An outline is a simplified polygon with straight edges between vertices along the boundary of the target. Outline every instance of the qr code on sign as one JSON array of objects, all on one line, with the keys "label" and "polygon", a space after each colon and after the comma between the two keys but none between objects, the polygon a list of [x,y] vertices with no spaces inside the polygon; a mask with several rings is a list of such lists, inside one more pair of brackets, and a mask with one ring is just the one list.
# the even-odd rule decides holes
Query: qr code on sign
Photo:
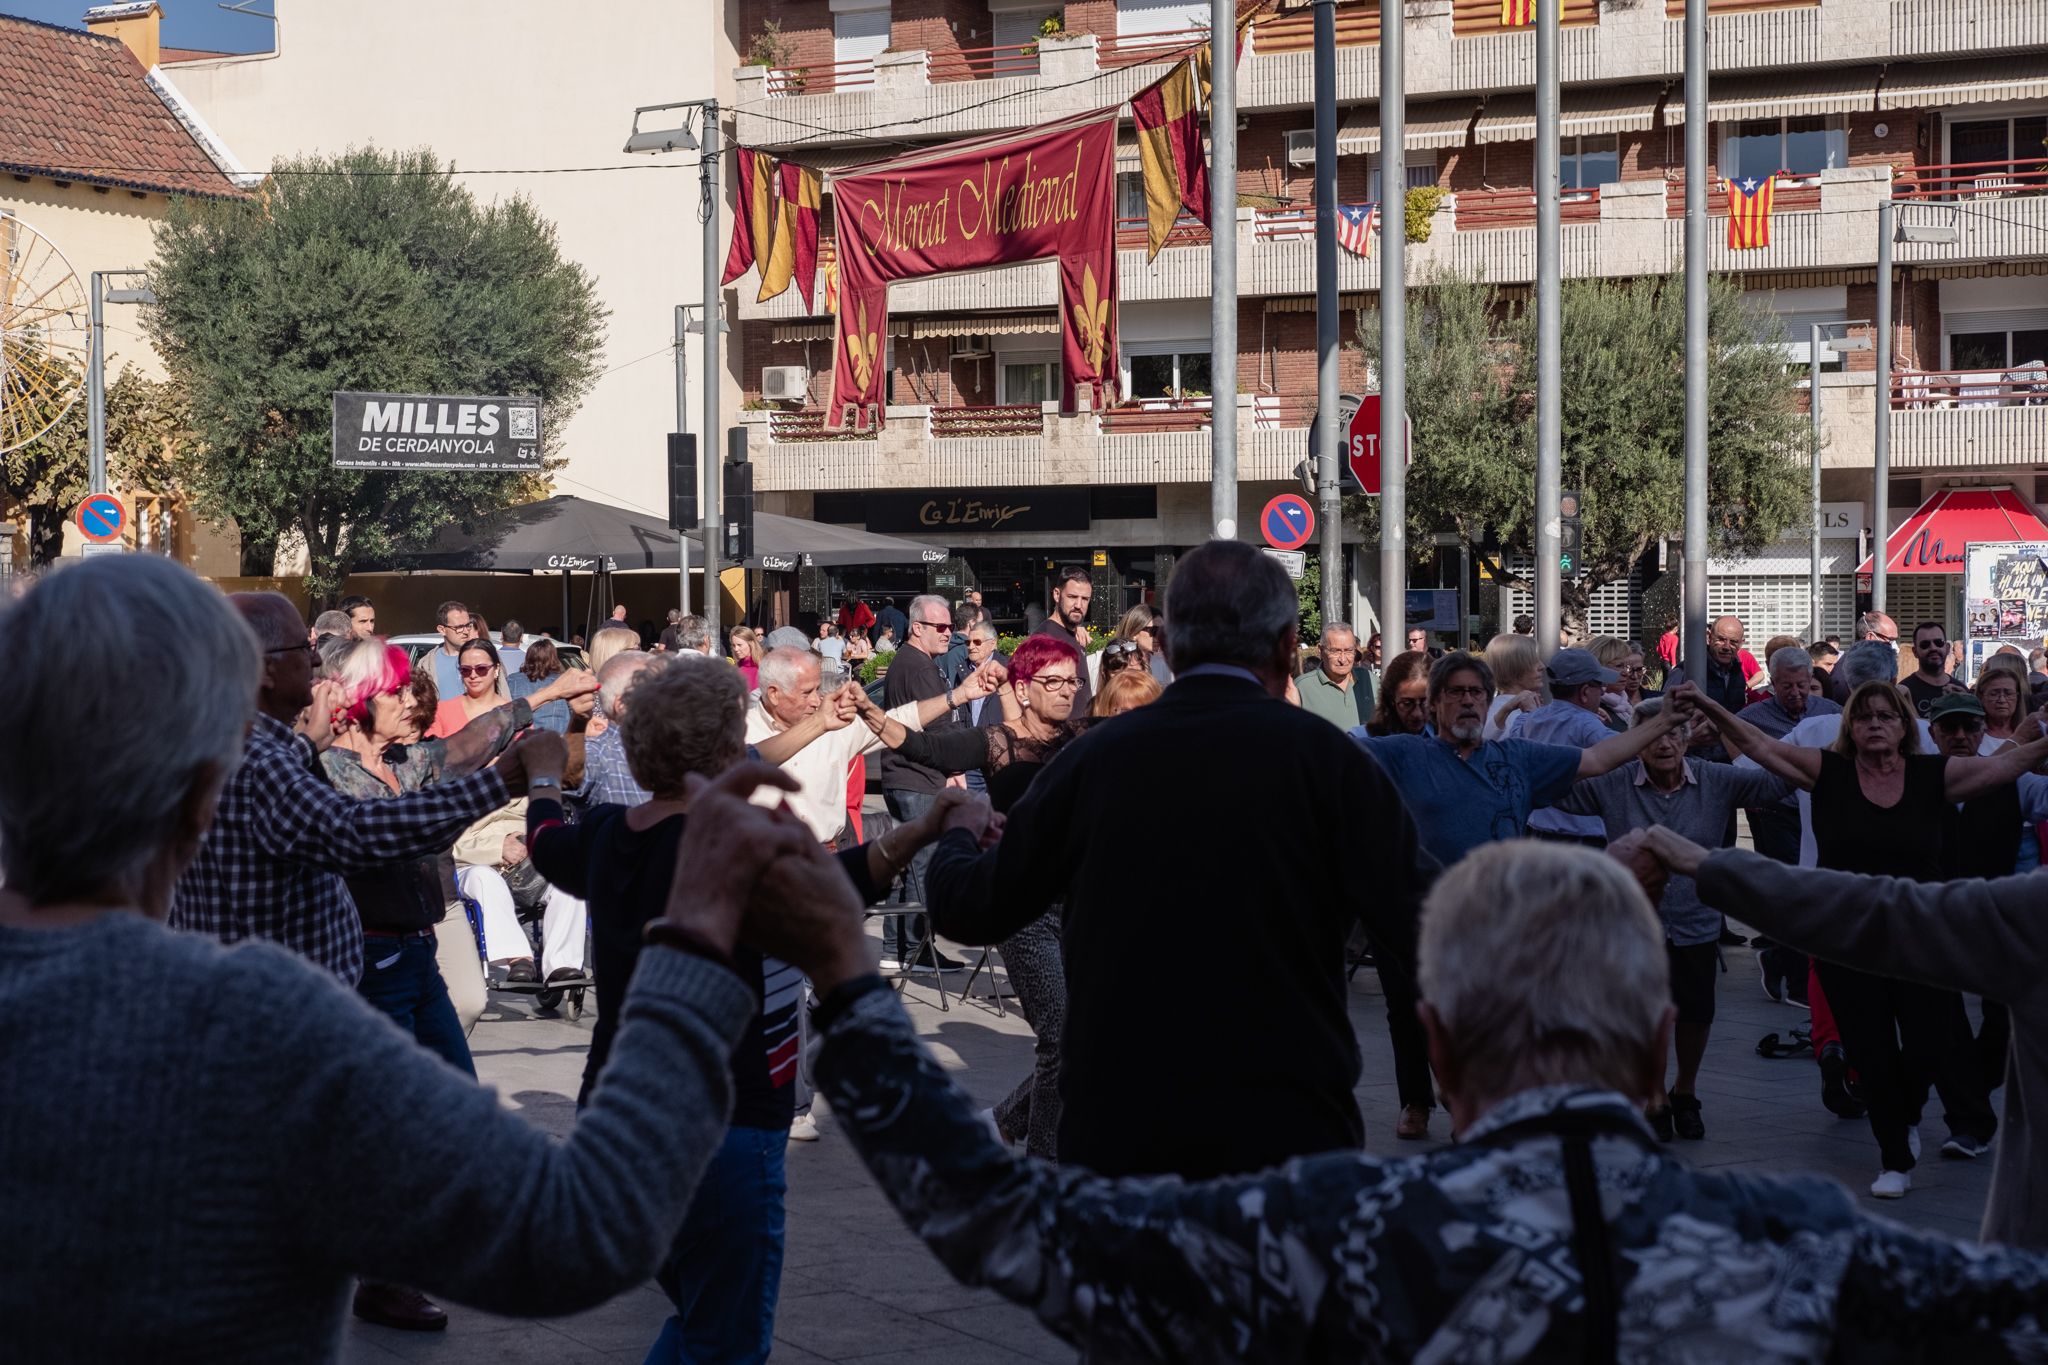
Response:
[{"label": "qr code on sign", "polygon": [[515,406],[509,409],[509,438],[516,440],[536,440],[538,435],[538,408]]}]

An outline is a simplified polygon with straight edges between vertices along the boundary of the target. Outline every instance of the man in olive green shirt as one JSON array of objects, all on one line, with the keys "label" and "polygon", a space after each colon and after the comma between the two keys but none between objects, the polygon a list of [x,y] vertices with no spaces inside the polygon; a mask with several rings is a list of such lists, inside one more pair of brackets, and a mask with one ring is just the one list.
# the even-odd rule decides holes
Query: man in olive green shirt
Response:
[{"label": "man in olive green shirt", "polygon": [[1358,671],[1359,651],[1357,635],[1350,625],[1337,621],[1326,626],[1321,635],[1319,671],[1304,673],[1297,683],[1301,707],[1348,731],[1366,722],[1373,712],[1374,700],[1370,677]]}]

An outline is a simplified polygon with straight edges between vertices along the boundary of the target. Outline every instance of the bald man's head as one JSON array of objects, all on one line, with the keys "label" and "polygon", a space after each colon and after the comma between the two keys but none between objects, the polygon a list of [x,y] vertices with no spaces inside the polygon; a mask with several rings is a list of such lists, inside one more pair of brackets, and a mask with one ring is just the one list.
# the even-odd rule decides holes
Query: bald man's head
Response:
[{"label": "bald man's head", "polygon": [[1714,620],[1709,630],[1708,646],[1709,652],[1717,663],[1725,667],[1735,664],[1738,660],[1745,641],[1745,633],[1742,621],[1736,616],[1723,616]]},{"label": "bald man's head", "polygon": [[288,724],[293,723],[311,702],[317,656],[313,653],[305,620],[290,600],[275,592],[246,592],[231,594],[229,600],[255,634],[263,655],[263,679],[257,701],[262,712]]}]

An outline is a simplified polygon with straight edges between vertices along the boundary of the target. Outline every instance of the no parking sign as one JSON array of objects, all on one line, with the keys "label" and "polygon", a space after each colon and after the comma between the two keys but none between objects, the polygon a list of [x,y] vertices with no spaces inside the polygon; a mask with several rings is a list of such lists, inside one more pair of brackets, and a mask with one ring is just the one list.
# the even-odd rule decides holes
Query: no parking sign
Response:
[{"label": "no parking sign", "polygon": [[1296,494],[1289,493],[1276,496],[1267,503],[1261,514],[1260,526],[1267,543],[1275,549],[1286,551],[1297,550],[1306,545],[1313,535],[1315,527],[1315,514],[1307,500]]},{"label": "no parking sign", "polygon": [[86,540],[94,544],[104,544],[118,540],[125,525],[126,511],[120,499],[110,494],[100,493],[90,495],[79,506],[75,515],[75,523]]}]

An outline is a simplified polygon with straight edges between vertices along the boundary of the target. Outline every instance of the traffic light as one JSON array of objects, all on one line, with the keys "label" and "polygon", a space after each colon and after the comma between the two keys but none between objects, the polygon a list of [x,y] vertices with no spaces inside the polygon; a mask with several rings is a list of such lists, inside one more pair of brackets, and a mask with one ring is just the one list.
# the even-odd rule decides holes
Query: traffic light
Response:
[{"label": "traffic light", "polygon": [[1562,490],[1559,497],[1560,527],[1560,571],[1564,577],[1577,577],[1582,570],[1583,548],[1580,495],[1577,490]]},{"label": "traffic light", "polygon": [[668,436],[669,507],[668,523],[671,529],[681,532],[695,529],[699,521],[696,436],[671,432]]},{"label": "traffic light", "polygon": [[746,459],[745,428],[732,428],[728,434],[728,457],[723,469],[725,562],[738,563],[752,557],[754,550],[754,507],[752,466]]}]

